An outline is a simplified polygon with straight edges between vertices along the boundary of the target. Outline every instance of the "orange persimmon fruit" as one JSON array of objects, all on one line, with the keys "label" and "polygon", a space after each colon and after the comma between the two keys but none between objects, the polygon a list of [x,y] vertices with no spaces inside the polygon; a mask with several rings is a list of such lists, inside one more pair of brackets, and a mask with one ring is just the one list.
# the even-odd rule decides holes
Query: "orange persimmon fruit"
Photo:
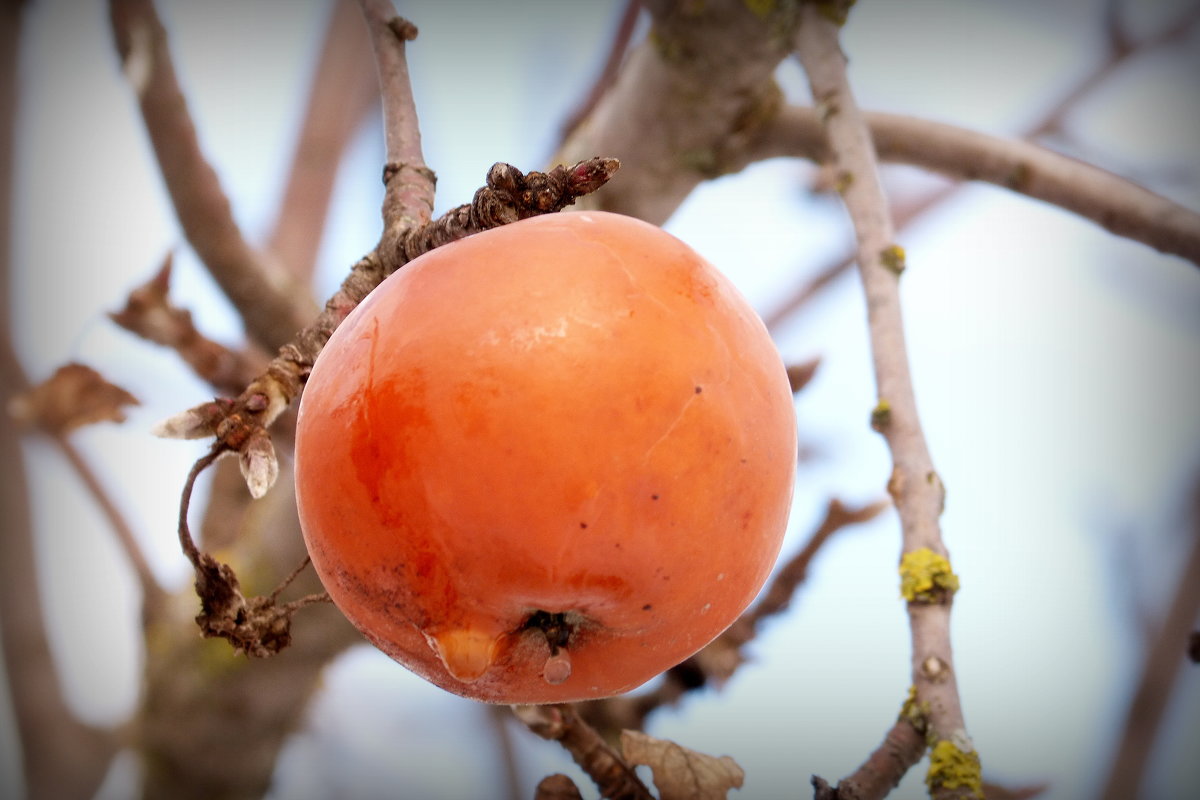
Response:
[{"label": "orange persimmon fruit", "polygon": [[732,284],[686,244],[651,224],[605,212],[564,212],[520,221],[432,250],[389,277],[343,321],[318,358],[303,393],[297,432],[295,473],[300,519],[315,568],[338,607],[376,647],[432,683],[462,696],[502,703],[560,702],[608,696],[634,688],[691,655],[726,629],[758,593],[778,555],[790,506],[796,454],[795,414],[784,366],[763,324]]}]

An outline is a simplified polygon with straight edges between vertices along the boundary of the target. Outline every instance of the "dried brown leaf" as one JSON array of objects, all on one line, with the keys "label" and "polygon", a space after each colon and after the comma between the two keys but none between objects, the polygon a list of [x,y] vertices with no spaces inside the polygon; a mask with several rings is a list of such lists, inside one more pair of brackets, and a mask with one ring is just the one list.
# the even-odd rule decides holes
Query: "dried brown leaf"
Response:
[{"label": "dried brown leaf", "polygon": [[53,435],[62,435],[82,426],[107,421],[119,423],[125,421],[124,406],[140,404],[138,400],[130,393],[106,380],[92,368],[76,363],[69,363],[56,371],[51,377],[22,394],[15,396],[9,400],[7,409],[10,416],[22,423],[37,427]]},{"label": "dried brown leaf", "polygon": [[651,768],[656,786],[662,800],[725,800],[730,789],[742,788],[745,773],[730,756],[715,757],[693,751],[668,740],[658,739],[636,731],[624,730],[621,734],[621,744],[626,760],[633,765],[645,765]]}]

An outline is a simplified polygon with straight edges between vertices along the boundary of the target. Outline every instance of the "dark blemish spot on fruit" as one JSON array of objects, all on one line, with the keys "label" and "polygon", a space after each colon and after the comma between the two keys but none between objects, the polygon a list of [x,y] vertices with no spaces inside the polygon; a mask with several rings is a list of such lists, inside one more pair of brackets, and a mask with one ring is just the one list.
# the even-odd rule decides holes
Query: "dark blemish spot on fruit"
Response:
[{"label": "dark blemish spot on fruit", "polygon": [[580,529],[587,529],[588,527],[587,523],[582,521],[579,523]]},{"label": "dark blemish spot on fruit", "polygon": [[652,606],[651,604],[644,604],[642,608],[643,611],[647,611],[651,610]]},{"label": "dark blemish spot on fruit", "polygon": [[701,386],[697,385],[694,390],[696,394],[700,394],[703,390]]},{"label": "dark blemish spot on fruit", "polygon": [[656,501],[661,497],[657,494],[652,494],[651,497],[652,500]]}]

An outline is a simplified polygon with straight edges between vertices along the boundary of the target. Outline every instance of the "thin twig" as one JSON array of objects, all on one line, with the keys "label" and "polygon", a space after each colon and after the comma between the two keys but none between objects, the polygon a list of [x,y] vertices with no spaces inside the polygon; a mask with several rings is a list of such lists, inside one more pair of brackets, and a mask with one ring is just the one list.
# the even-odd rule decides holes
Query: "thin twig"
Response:
[{"label": "thin twig", "polygon": [[[763,318],[768,330],[775,333],[798,311],[841,277],[850,272],[856,263],[857,254],[854,248],[850,248],[847,252],[816,272],[778,307],[765,314]],[[893,211],[893,224],[897,231],[904,229],[926,212],[941,205],[961,189],[961,185],[951,185],[938,188],[907,202]]]},{"label": "thin twig", "polygon": [[[1158,34],[1132,43],[1131,49],[1111,48],[1109,58],[1072,87],[1037,121],[1027,129],[1022,138],[1033,140],[1060,129],[1065,117],[1095,89],[1111,76],[1133,56],[1170,43],[1182,37],[1200,17],[1200,5],[1195,5],[1189,13]],[[792,315],[854,265],[855,252],[851,250],[819,270],[776,309],[764,317],[773,332]],[[783,124],[773,124],[763,128],[762,137],[743,156],[743,167],[782,146],[778,137],[802,137],[802,153],[790,153],[810,158],[823,151],[824,137],[816,138],[806,122],[801,131],[787,129]],[[935,190],[894,210],[893,221],[897,231],[904,229],[929,210],[942,205],[962,191],[962,183]],[[887,155],[881,152],[880,157],[886,160]]]},{"label": "thin twig", "polygon": [[112,27],[126,76],[135,90],[147,132],[180,223],[191,246],[238,311],[250,337],[270,353],[283,344],[308,321],[315,309],[304,287],[261,256],[245,240],[232,215],[230,205],[215,171],[206,161],[174,71],[165,30],[156,13],[152,0],[109,0]]},{"label": "thin twig", "polygon": [[272,602],[277,601],[278,597],[311,563],[311,556],[306,554],[304,558],[299,565],[292,570],[276,587],[270,594],[269,598]]},{"label": "thin twig", "polygon": [[333,6],[322,47],[312,77],[307,105],[273,230],[267,240],[267,247],[295,277],[306,282],[312,277],[339,166],[344,153],[368,113],[378,102],[374,63],[368,52],[365,33],[355,0],[337,0]]},{"label": "thin twig", "polygon": [[503,778],[504,793],[511,800],[521,800],[522,796],[518,759],[513,740],[512,732],[509,727],[512,715],[507,707],[489,704],[481,707],[482,711],[487,714],[501,766]]},{"label": "thin twig", "polygon": [[[842,194],[857,235],[859,270],[867,302],[868,323],[881,413],[875,420],[892,453],[894,469],[889,485],[900,519],[905,557],[928,553],[935,558],[948,558],[938,525],[945,493],[935,470],[920,426],[905,345],[893,227],[878,172],[872,139],[846,78],[845,60],[838,43],[838,26],[813,4],[803,4],[796,50],[809,78],[813,96],[825,124],[833,164],[845,189]],[[914,598],[908,605],[913,651],[913,680],[920,703],[927,704],[931,739],[975,757],[966,731],[953,666],[950,641],[951,590],[930,599]],[[935,798],[975,796],[980,787],[956,781],[932,781],[931,792]]]},{"label": "thin twig", "polygon": [[595,783],[603,797],[612,800],[653,800],[653,796],[636,774],[633,767],[590,726],[583,720],[571,704],[513,706],[514,713],[532,732],[545,739],[558,741]]},{"label": "thin twig", "polygon": [[134,573],[142,593],[142,617],[144,625],[157,619],[163,610],[167,594],[155,576],[131,527],[90,465],[66,436],[60,435],[53,437],[55,444],[70,464],[105,517]]},{"label": "thin twig", "polygon": [[648,717],[658,709],[675,705],[685,696],[706,686],[728,680],[744,661],[740,649],[753,639],[763,621],[785,610],[806,576],[808,567],[815,555],[834,533],[846,527],[870,521],[891,504],[884,500],[856,508],[848,508],[836,498],[830,500],[824,517],[800,551],[778,570],[759,602],[746,611],[720,636],[695,655],[665,672],[656,687],[637,694],[620,696],[577,704],[579,710],[588,721],[608,734],[624,729],[643,730]]},{"label": "thin twig", "polygon": [[[1108,171],[1068,157],[1028,141],[998,137],[952,125],[896,114],[865,112],[863,116],[880,160],[908,164],[939,172],[953,179],[984,181],[1057,206],[1090,220],[1114,234],[1138,241],[1166,253],[1184,257],[1200,265],[1200,214]],[[821,109],[792,106],[782,109],[765,131],[759,146],[753,151],[756,158],[800,156],[823,162],[829,155],[822,136]]]},{"label": "thin twig", "polygon": [[566,140],[582,122],[589,117],[603,96],[615,83],[628,50],[635,27],[642,10],[642,0],[627,0],[615,32],[603,67],[585,98],[567,117],[560,127],[560,139]]},{"label": "thin twig", "polygon": [[1026,136],[1031,139],[1038,139],[1062,131],[1070,112],[1089,94],[1107,80],[1134,55],[1180,41],[1187,35],[1200,19],[1200,4],[1194,4],[1174,21],[1152,35],[1140,40],[1131,37],[1123,20],[1121,10],[1122,0],[1109,0],[1105,4],[1103,23],[1103,33],[1108,49],[1107,59],[1069,90],[1041,120],[1030,129]]},{"label": "thin twig", "polygon": [[190,530],[188,519],[195,483],[199,475],[219,458],[225,451],[221,444],[216,444],[204,455],[197,460],[190,469],[185,481],[181,494],[177,530],[181,548],[184,554],[193,566],[198,568],[200,564],[200,554]]},{"label": "thin twig", "polygon": [[814,800],[880,800],[896,787],[907,772],[921,760],[925,751],[924,733],[917,729],[911,721],[902,716],[894,723],[879,746],[853,774],[839,781],[836,787],[831,787],[821,777],[813,776]]},{"label": "thin twig", "polygon": [[1189,644],[1189,635],[1200,612],[1200,484],[1195,489],[1193,516],[1188,555],[1177,580],[1176,589],[1166,612],[1156,628],[1146,654],[1138,684],[1130,699],[1119,744],[1112,760],[1107,782],[1103,796],[1104,800],[1119,800],[1140,796],[1139,789],[1179,671],[1184,666]]},{"label": "thin twig", "polygon": [[797,589],[806,579],[811,561],[832,535],[847,527],[870,521],[891,506],[890,500],[882,499],[858,508],[849,508],[836,498],[830,501],[824,517],[803,547],[776,572],[767,589],[756,603],[740,618],[752,628],[757,628],[764,620],[781,613],[787,609]]},{"label": "thin twig", "polygon": [[429,220],[432,213],[435,177],[424,162],[418,122],[406,58],[406,42],[416,39],[417,29],[410,21],[396,15],[391,0],[360,0],[375,55],[383,107],[386,150],[386,165],[384,169],[385,197],[383,204],[384,239],[393,238]]},{"label": "thin twig", "polygon": [[189,310],[172,305],[169,296],[173,255],[169,252],[158,272],[147,281],[130,292],[123,308],[108,315],[114,323],[148,341],[174,350],[196,375],[221,392],[237,393],[265,367],[265,359],[249,352],[234,350],[206,337],[196,327]]},{"label": "thin twig", "polygon": [[[324,311],[284,347],[263,373],[235,399],[220,399],[197,406],[166,420],[155,429],[158,434],[171,438],[202,438],[214,435],[229,449],[246,458],[249,444],[268,450],[270,442],[265,430],[299,394],[316,358],[338,325],[384,278],[418,256],[434,248],[487,229],[537,215],[556,212],[605,184],[620,166],[615,159],[592,158],[568,168],[560,166],[546,173],[533,172],[527,175],[508,164],[498,163],[489,172],[486,186],[477,191],[472,203],[457,207],[431,222],[398,232],[392,243],[384,242],[353,266],[339,290],[328,300]],[[256,495],[270,487],[269,471],[247,471],[264,479],[249,482]]]}]

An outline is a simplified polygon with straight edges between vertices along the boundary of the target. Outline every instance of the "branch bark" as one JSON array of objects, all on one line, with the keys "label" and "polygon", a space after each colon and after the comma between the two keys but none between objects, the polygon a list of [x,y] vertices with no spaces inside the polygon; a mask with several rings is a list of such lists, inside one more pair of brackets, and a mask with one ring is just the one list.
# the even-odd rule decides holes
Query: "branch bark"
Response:
[{"label": "branch bark", "polygon": [[529,729],[542,738],[557,741],[567,750],[575,761],[595,782],[602,796],[611,800],[653,800],[652,794],[636,774],[633,767],[592,728],[585,722],[571,704],[513,706],[514,713]]},{"label": "branch bark", "polygon": [[[919,420],[905,345],[899,290],[902,253],[893,243],[894,231],[878,172],[872,139],[846,78],[845,59],[838,42],[838,23],[828,18],[817,4],[807,3],[801,5],[802,20],[796,40],[797,52],[809,78],[813,96],[826,130],[833,164],[844,189],[843,198],[856,230],[860,274],[866,297],[871,347],[880,402],[873,420],[891,450],[894,470],[888,485],[900,518],[905,558],[927,554],[948,564],[939,524],[945,491],[932,463]],[[974,757],[975,771],[965,780],[930,780],[934,798],[973,797],[981,794],[978,760],[967,736],[953,666],[950,639],[951,590],[925,596],[910,594],[908,608],[912,640],[912,677],[919,701],[926,706],[931,740],[939,747],[944,743]],[[930,777],[935,775],[936,762],[931,764]]]},{"label": "branch bark", "polygon": [[654,19],[651,35],[631,52],[616,82],[589,117],[565,142],[555,160],[571,163],[603,152],[622,160],[621,178],[604,192],[580,205],[625,213],[660,225],[701,182],[729,171],[726,161],[759,136],[759,128],[769,121],[783,101],[773,77],[776,67],[791,51],[791,36],[796,26],[796,4],[723,2],[703,4],[648,0],[644,4]]},{"label": "branch bark", "polygon": [[368,53],[365,33],[355,0],[337,0],[333,7],[325,37],[313,76],[307,105],[277,217],[267,247],[297,279],[307,282],[313,274],[330,201],[343,154],[368,113],[377,103],[374,64]]},{"label": "branch bark", "polygon": [[1188,553],[1167,610],[1157,627],[1146,653],[1139,680],[1129,702],[1119,744],[1113,758],[1103,796],[1104,800],[1117,800],[1141,796],[1139,791],[1170,696],[1188,652],[1190,634],[1200,611],[1200,484],[1194,492],[1193,518]]},{"label": "branch bark", "polygon": [[[0,409],[0,503],[5,521],[0,530],[0,639],[9,696],[21,746],[21,763],[26,794],[34,800],[89,798],[96,792],[118,747],[113,734],[82,724],[67,705],[50,647],[38,583],[34,546],[34,524],[29,501],[28,480],[19,435],[14,420]],[[29,390],[29,382],[13,348],[10,287],[12,242],[14,137],[17,103],[18,49],[23,3],[10,2],[0,5],[0,384],[5,390],[0,405],[7,405],[8,394]]]},{"label": "branch bark", "polygon": [[112,27],[123,68],[136,93],[143,120],[162,175],[184,233],[195,252],[239,312],[250,337],[270,353],[284,344],[310,319],[315,308],[307,291],[284,271],[249,246],[238,227],[216,173],[206,161],[175,74],[168,47],[167,35],[151,0],[109,0]]},{"label": "branch bark", "polygon": [[382,211],[384,226],[383,242],[394,242],[407,232],[429,220],[432,212],[436,177],[424,163],[418,122],[406,57],[406,42],[416,39],[417,29],[412,23],[396,15],[391,0],[360,0],[375,55],[383,106],[386,149],[386,163],[383,174],[386,191]]},{"label": "branch bark", "polygon": [[[1094,222],[1113,233],[1143,243],[1165,253],[1181,256],[1200,265],[1200,214],[1110,172],[1020,139],[1006,139],[946,124],[896,114],[865,112],[863,116],[880,160],[908,164],[944,174],[952,179],[985,181],[1063,208]],[[731,168],[741,168],[753,160],[789,156],[824,162],[830,157],[816,109],[791,106],[784,109],[763,129],[761,141],[747,152],[746,164],[731,163]]]}]

